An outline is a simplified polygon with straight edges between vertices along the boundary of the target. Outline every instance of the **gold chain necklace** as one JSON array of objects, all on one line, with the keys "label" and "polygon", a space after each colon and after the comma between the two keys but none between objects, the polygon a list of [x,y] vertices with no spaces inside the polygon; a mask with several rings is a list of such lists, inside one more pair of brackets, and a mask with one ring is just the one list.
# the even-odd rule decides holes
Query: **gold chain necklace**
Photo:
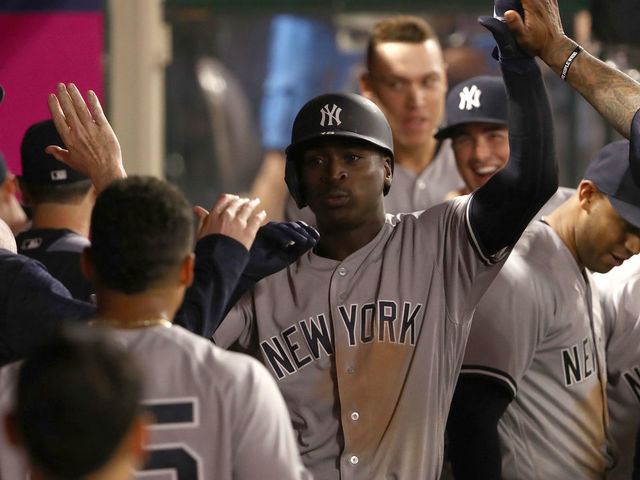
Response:
[{"label": "gold chain necklace", "polygon": [[109,319],[95,319],[90,321],[88,325],[94,326],[96,325],[119,329],[131,329],[144,328],[156,326],[162,326],[169,329],[172,325],[172,323],[164,318],[153,318],[151,319],[125,320]]}]

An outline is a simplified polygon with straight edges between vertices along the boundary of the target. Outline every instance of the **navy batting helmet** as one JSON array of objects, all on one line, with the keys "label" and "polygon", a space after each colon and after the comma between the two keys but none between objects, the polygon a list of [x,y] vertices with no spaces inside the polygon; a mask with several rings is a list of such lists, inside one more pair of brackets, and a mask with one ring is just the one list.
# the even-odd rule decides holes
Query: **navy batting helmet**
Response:
[{"label": "navy batting helmet", "polygon": [[[300,209],[306,205],[300,184],[298,159],[305,148],[309,143],[328,136],[351,138],[366,142],[380,149],[389,156],[392,170],[394,165],[393,142],[391,129],[383,113],[376,104],[362,96],[351,93],[332,93],[318,96],[306,103],[296,116],[292,130],[292,136],[291,143],[285,151],[287,157],[285,175],[285,180],[292,196]],[[385,185],[384,194],[388,193],[389,187]]]},{"label": "navy batting helmet", "polygon": [[435,136],[438,140],[450,137],[459,125],[480,122],[508,125],[508,114],[507,97],[504,83],[501,77],[483,76],[477,76],[464,81],[452,88],[447,96],[446,105],[446,125],[439,129]]}]

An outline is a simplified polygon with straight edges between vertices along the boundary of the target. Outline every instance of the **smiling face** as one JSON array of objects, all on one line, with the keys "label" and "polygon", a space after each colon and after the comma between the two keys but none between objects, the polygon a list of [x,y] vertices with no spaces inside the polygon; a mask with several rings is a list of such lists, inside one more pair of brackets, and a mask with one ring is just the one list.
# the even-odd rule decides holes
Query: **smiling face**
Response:
[{"label": "smiling face", "polygon": [[333,137],[321,140],[306,148],[300,157],[299,171],[306,202],[315,214],[320,229],[339,226],[348,229],[356,228],[361,224],[380,223],[384,222],[383,193],[384,186],[391,183],[391,169],[389,159],[381,151],[366,143],[339,137]]},{"label": "smiling face", "polygon": [[440,46],[433,38],[420,43],[398,42],[386,42],[377,44],[372,54],[368,73],[363,76],[361,83],[362,94],[374,101],[383,111],[390,124],[393,133],[395,149],[408,150],[423,148],[434,141],[433,135],[443,116],[447,85],[445,67]]},{"label": "smiling face", "polygon": [[590,270],[601,273],[606,273],[613,267],[621,265],[623,261],[640,252],[640,229],[632,225],[619,216],[609,201],[605,194],[601,193],[590,181],[582,181],[579,188],[580,202],[583,212],[580,220],[577,224],[575,232],[576,252],[580,263]]},{"label": "smiling face", "polygon": [[452,146],[460,174],[471,192],[482,186],[496,173],[508,163],[510,152],[508,137],[508,128],[504,125],[492,123],[469,123],[458,126],[452,135]]}]

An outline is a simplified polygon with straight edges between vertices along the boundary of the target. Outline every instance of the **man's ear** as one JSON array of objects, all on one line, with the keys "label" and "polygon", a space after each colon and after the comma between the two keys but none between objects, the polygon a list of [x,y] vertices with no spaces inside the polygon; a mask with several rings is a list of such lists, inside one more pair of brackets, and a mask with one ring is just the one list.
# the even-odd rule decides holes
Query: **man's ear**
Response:
[{"label": "man's ear", "polygon": [[80,259],[80,263],[81,271],[86,278],[93,281],[95,273],[93,265],[91,258],[91,247],[85,247],[81,253]]},{"label": "man's ear", "polygon": [[359,81],[359,87],[362,95],[372,101],[375,96],[373,89],[371,76],[369,72],[367,70],[361,74]]},{"label": "man's ear", "polygon": [[392,170],[391,164],[392,160],[389,156],[385,156],[384,159],[384,168],[385,172],[384,183],[384,191],[388,191],[391,186],[393,173]]},{"label": "man's ear", "polygon": [[18,191],[17,192],[22,200],[22,203],[27,206],[30,206],[31,202],[30,196],[29,196],[28,191],[24,186],[23,182],[20,176],[14,176],[12,179],[13,186],[12,187],[14,192]]},{"label": "man's ear", "polygon": [[587,212],[590,212],[594,201],[596,197],[600,194],[600,192],[595,185],[591,180],[582,180],[579,185],[577,190],[578,192],[578,197],[581,208]]},{"label": "man's ear", "polygon": [[194,275],[195,257],[195,253],[190,253],[185,259],[180,269],[180,283],[186,287],[190,286],[193,281]]}]

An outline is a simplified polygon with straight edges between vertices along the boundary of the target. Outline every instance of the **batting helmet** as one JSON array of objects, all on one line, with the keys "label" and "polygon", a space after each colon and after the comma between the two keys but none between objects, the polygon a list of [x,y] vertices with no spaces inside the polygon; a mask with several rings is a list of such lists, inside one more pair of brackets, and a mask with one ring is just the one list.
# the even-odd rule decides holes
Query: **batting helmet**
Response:
[{"label": "batting helmet", "polygon": [[[292,196],[300,209],[306,205],[300,181],[298,160],[308,144],[328,136],[350,138],[366,142],[380,149],[389,156],[392,170],[394,165],[393,142],[391,129],[383,113],[375,103],[359,95],[351,93],[332,93],[318,96],[306,103],[296,116],[292,130],[291,144],[286,149],[286,161],[285,180]],[[385,185],[384,194],[388,193],[389,187]]]},{"label": "batting helmet", "polygon": [[446,115],[447,123],[434,135],[438,139],[450,138],[458,126],[469,123],[481,122],[508,125],[508,111],[506,90],[502,78],[489,76],[477,76],[464,81],[452,88],[447,96],[446,105]]}]

